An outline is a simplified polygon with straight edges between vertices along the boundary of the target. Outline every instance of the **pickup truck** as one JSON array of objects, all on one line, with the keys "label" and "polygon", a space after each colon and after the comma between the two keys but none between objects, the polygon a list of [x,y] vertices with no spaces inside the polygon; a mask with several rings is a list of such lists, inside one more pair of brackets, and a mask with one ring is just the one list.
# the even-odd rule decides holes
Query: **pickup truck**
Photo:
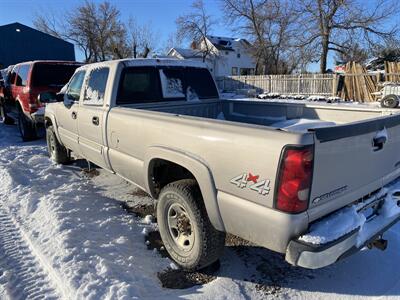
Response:
[{"label": "pickup truck", "polygon": [[389,110],[350,106],[254,101],[222,100],[210,73],[203,63],[164,59],[128,59],[91,64],[79,68],[59,94],[41,94],[42,102],[50,102],[45,109],[45,122],[49,155],[55,162],[64,164],[77,157],[83,158],[125,179],[146,191],[155,199],[158,225],[163,242],[172,259],[184,269],[199,269],[216,261],[223,251],[226,232],[285,255],[286,261],[293,265],[314,269],[327,266],[367,246],[385,249],[387,241],[381,235],[400,218],[398,178],[400,174],[400,115]]}]

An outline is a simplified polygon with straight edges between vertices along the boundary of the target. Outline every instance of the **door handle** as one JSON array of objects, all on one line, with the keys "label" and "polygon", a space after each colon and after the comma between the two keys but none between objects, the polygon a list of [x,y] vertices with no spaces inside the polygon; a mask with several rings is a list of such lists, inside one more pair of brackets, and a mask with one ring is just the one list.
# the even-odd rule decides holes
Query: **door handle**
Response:
[{"label": "door handle", "polygon": [[384,136],[380,136],[382,137],[378,137],[373,139],[373,143],[374,151],[378,151],[382,149],[387,140],[388,139]]},{"label": "door handle", "polygon": [[92,119],[92,123],[96,126],[100,125],[99,124],[99,117],[95,116],[93,116]]},{"label": "door handle", "polygon": [[74,110],[71,114],[72,119],[77,119],[77,114]]}]

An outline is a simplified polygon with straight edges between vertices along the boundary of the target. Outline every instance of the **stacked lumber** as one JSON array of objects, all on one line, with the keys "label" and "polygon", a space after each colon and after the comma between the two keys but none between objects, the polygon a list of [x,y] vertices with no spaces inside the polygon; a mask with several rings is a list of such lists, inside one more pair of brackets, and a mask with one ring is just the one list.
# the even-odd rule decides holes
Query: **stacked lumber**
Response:
[{"label": "stacked lumber", "polygon": [[340,92],[339,96],[343,99],[347,101],[351,100],[355,101],[364,102],[371,102],[375,101],[374,94],[377,90],[376,77],[372,76],[368,74],[366,68],[358,63],[354,62],[350,62],[346,64],[345,69],[344,84],[343,88]]},{"label": "stacked lumber", "polygon": [[400,62],[389,62],[385,61],[384,63],[385,69],[385,81],[396,82],[400,82]]}]

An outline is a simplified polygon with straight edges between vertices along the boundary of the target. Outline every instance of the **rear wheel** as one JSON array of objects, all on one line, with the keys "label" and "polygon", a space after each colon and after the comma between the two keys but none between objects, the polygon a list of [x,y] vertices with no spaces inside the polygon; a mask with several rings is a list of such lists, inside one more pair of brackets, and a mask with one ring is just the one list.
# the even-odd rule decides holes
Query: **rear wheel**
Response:
[{"label": "rear wheel", "polygon": [[384,97],[381,101],[381,107],[386,108],[394,108],[398,107],[399,103],[399,98],[398,96],[393,94],[394,95],[388,95]]},{"label": "rear wheel", "polygon": [[18,112],[18,127],[23,141],[29,141],[33,140],[37,138],[36,130],[35,126],[31,120],[26,116],[22,110],[23,109],[19,109]]},{"label": "rear wheel", "polygon": [[225,233],[217,231],[212,225],[208,217],[203,201],[200,189],[196,181],[191,179],[181,180],[169,184],[162,189],[157,206],[157,218],[161,237],[166,249],[172,258],[178,265],[184,269],[189,270],[201,269],[211,264],[217,260],[223,252],[225,239]]},{"label": "rear wheel", "polygon": [[49,126],[46,130],[46,138],[49,157],[55,162],[58,164],[66,164],[70,162],[70,158],[68,150],[62,145],[61,145],[56,136],[54,131],[53,126]]}]

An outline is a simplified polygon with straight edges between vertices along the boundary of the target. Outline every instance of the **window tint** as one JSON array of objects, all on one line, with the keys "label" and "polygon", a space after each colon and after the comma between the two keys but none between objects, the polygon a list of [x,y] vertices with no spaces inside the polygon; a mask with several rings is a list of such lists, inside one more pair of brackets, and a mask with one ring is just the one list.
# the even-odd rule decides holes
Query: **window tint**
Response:
[{"label": "window tint", "polygon": [[153,67],[143,68],[132,67],[124,69],[120,80],[117,98],[117,105],[128,104],[158,102],[162,101],[183,100],[195,100],[211,98],[218,98],[218,93],[215,84],[209,71],[203,68],[167,67],[162,67],[157,69]]},{"label": "window tint", "polygon": [[54,64],[45,64],[41,63],[39,64],[34,64],[32,72],[32,86],[39,87],[60,87],[60,88],[66,84],[79,66],[80,65],[76,65],[70,64],[72,65]]},{"label": "window tint", "polygon": [[160,97],[159,88],[159,80],[157,74],[157,70],[154,68],[148,67],[150,68],[125,68],[122,73],[117,97],[117,105],[126,104],[144,103],[161,101]]},{"label": "window tint", "polygon": [[89,105],[103,105],[104,101],[104,96],[108,77],[109,73],[109,68],[99,68],[101,69],[96,69],[91,72],[87,87],[85,92],[85,96],[82,104]]},{"label": "window tint", "polygon": [[79,101],[80,95],[81,90],[83,82],[85,75],[85,71],[78,71],[73,77],[68,85],[67,94],[68,99],[75,101]]},{"label": "window tint", "polygon": [[16,84],[18,86],[25,86],[27,85],[28,75],[30,69],[30,65],[29,64],[27,65],[21,65],[18,70]]},{"label": "window tint", "polygon": [[186,80],[185,84],[185,88],[187,95],[187,100],[193,100],[194,95],[199,99],[219,98],[218,92],[213,79],[210,73],[207,69],[201,68],[186,68],[185,73],[185,78]]}]

